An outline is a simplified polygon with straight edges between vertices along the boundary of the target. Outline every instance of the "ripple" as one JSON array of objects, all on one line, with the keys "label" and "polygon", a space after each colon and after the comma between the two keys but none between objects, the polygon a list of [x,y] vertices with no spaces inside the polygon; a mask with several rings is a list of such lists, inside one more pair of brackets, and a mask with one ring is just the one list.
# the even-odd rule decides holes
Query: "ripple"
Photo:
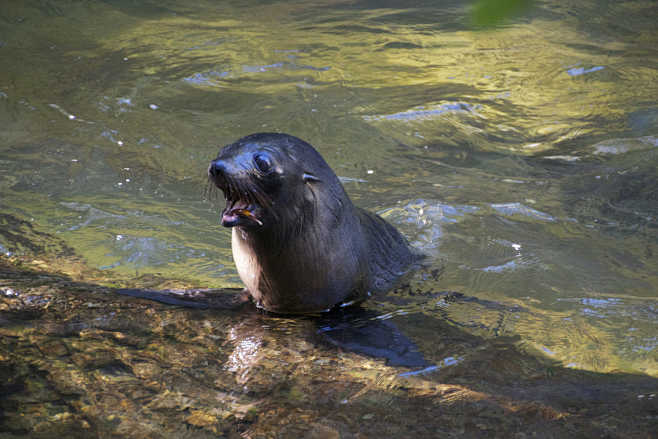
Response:
[{"label": "ripple", "polygon": [[491,204],[491,207],[498,212],[506,216],[510,216],[521,215],[530,217],[535,219],[552,222],[556,221],[556,219],[550,215],[528,207],[520,203],[517,202],[515,203]]},{"label": "ripple", "polygon": [[450,205],[438,202],[432,202],[420,199],[417,199],[401,207],[397,207],[391,208],[378,212],[378,214],[395,224],[403,226],[410,225],[416,226],[413,232],[413,238],[412,245],[422,251],[433,255],[439,245],[438,241],[442,234],[441,228],[441,224],[452,223],[456,223],[467,214],[470,214],[478,211],[479,207],[464,205]]},{"label": "ripple", "polygon": [[589,68],[575,67],[567,70],[567,74],[568,74],[573,77],[582,75],[602,70],[606,67],[603,66],[596,66]]},{"label": "ripple", "polygon": [[183,81],[196,85],[217,86],[218,84],[218,79],[220,79],[228,77],[230,73],[227,71],[222,72],[216,71],[208,71],[210,72],[199,73],[195,73],[188,77],[183,78]]},{"label": "ripple", "polygon": [[658,147],[658,138],[653,136],[643,136],[645,137],[633,138],[629,138],[611,139],[597,143],[592,146],[594,156],[595,155],[617,155],[635,151],[640,151],[650,149],[654,147]]},{"label": "ripple", "polygon": [[109,252],[104,256],[113,262],[98,268],[103,269],[110,269],[122,266],[127,266],[136,268],[151,267],[160,267],[173,263],[189,261],[195,259],[201,259],[206,256],[202,250],[191,248],[182,244],[173,243],[167,240],[150,236],[122,235],[117,235]]},{"label": "ripple", "polygon": [[559,160],[569,162],[575,162],[580,160],[580,157],[576,156],[566,155],[554,155],[550,156],[546,156],[542,157],[545,159],[552,160]]},{"label": "ripple", "polygon": [[248,73],[261,73],[266,72],[270,70],[277,69],[302,70],[327,71],[331,69],[331,66],[317,67],[309,65],[300,65],[295,63],[287,62],[280,62],[267,65],[242,65],[242,71]]},{"label": "ripple", "polygon": [[213,70],[205,72],[198,72],[184,78],[183,81],[194,85],[219,87],[223,80],[234,79],[239,77],[243,74],[256,74],[265,73],[273,71],[287,71],[308,70],[322,72],[330,70],[332,66],[324,66],[318,67],[311,65],[301,64],[285,61],[268,64],[258,65],[244,64],[240,67],[236,69],[229,69],[222,71]]},{"label": "ripple", "polygon": [[473,113],[477,107],[463,102],[451,102],[442,104],[435,108],[426,109],[425,107],[419,107],[415,109],[407,111],[385,115],[371,115],[363,116],[365,120],[369,121],[382,120],[417,120],[430,119],[448,113]]},{"label": "ripple", "polygon": [[482,271],[489,272],[498,272],[496,273],[502,272],[508,270],[512,270],[518,268],[519,265],[515,259],[504,264],[495,266],[490,266],[479,269]]},{"label": "ripple", "polygon": [[94,222],[99,221],[111,220],[112,221],[123,220],[127,217],[123,215],[113,214],[91,206],[89,204],[73,202],[61,202],[60,204],[65,207],[72,210],[86,213],[86,217],[80,217],[83,221],[68,228],[68,230],[72,231],[80,229]]},{"label": "ripple", "polygon": [[411,371],[398,374],[399,377],[407,377],[412,376],[423,375],[432,372],[437,371],[443,368],[456,365],[461,363],[465,358],[461,356],[457,357],[453,356],[449,356],[440,361],[438,364],[429,366],[422,369],[418,370]]},{"label": "ripple", "polygon": [[365,183],[368,181],[367,180],[359,178],[348,177],[338,176],[339,181],[344,184],[345,183]]},{"label": "ripple", "polygon": [[50,107],[56,110],[70,120],[76,120],[82,122],[84,122],[84,120],[79,118],[75,115],[67,111],[60,106],[56,104],[49,104]]}]

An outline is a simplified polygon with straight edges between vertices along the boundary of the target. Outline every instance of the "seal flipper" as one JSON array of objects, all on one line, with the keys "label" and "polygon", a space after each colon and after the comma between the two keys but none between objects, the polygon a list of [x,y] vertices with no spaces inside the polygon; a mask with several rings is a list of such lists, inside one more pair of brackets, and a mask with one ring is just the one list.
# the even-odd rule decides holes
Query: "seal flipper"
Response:
[{"label": "seal flipper", "polygon": [[171,305],[202,309],[214,309],[237,310],[243,305],[250,302],[246,290],[234,289],[201,289],[179,290],[160,290],[158,291],[134,288],[120,288],[113,291],[120,294],[154,301]]},{"label": "seal flipper", "polygon": [[405,238],[390,224],[379,216],[355,206],[355,212],[359,220],[363,233],[366,238],[368,249],[371,286],[375,291],[383,291],[391,288],[399,277],[407,272],[411,265],[421,260],[424,256],[414,251]]}]

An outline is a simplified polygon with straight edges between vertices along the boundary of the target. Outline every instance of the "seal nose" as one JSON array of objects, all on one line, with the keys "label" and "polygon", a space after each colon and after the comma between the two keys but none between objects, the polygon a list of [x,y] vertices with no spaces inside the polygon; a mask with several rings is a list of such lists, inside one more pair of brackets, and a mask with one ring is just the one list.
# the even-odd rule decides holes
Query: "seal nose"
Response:
[{"label": "seal nose", "polygon": [[226,163],[221,160],[217,159],[212,161],[211,162],[208,171],[209,176],[216,179],[223,177],[226,171]]}]

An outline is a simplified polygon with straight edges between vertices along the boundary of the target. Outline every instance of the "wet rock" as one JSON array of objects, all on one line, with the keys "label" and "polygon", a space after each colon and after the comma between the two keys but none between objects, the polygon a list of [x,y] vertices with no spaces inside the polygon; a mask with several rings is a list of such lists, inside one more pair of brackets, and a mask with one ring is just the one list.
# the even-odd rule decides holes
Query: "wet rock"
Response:
[{"label": "wet rock", "polygon": [[193,410],[190,415],[186,418],[186,422],[191,425],[199,427],[209,427],[214,426],[218,424],[217,416],[209,412],[201,410]]},{"label": "wet rock", "polygon": [[339,432],[333,428],[322,424],[315,423],[311,425],[311,430],[306,434],[304,436],[305,439],[340,439],[341,437]]},{"label": "wet rock", "polygon": [[75,395],[85,395],[88,391],[88,380],[84,374],[79,370],[68,367],[66,363],[54,364],[54,367],[50,370],[49,379],[53,386],[60,394],[68,396]]},{"label": "wet rock", "polygon": [[132,368],[128,365],[119,360],[114,360],[104,364],[99,368],[99,372],[107,376],[118,377],[126,376],[135,377]]},{"label": "wet rock", "polygon": [[102,367],[106,364],[111,363],[116,357],[114,352],[106,350],[100,350],[88,349],[91,347],[78,344],[74,344],[74,347],[86,349],[84,352],[77,352],[72,355],[72,360],[74,364],[83,369],[97,369]]},{"label": "wet rock", "polygon": [[140,378],[145,379],[153,379],[159,376],[162,370],[160,366],[154,362],[141,361],[133,363],[132,369],[135,375]]},{"label": "wet rock", "polygon": [[153,409],[175,409],[179,411],[185,410],[191,407],[194,403],[193,399],[186,396],[179,392],[171,392],[167,390],[155,397],[150,406]]},{"label": "wet rock", "polygon": [[48,340],[41,343],[37,343],[38,349],[42,352],[44,356],[51,358],[60,357],[65,356],[69,354],[69,350],[65,343],[59,340]]}]

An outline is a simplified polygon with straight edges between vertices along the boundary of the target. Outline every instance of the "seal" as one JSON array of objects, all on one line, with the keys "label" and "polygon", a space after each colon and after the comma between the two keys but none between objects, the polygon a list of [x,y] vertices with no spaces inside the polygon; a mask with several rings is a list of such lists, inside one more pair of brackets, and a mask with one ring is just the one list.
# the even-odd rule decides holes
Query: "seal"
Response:
[{"label": "seal", "polygon": [[294,136],[278,133],[257,133],[242,138],[222,148],[216,159],[211,161],[208,171],[209,178],[224,194],[226,202],[221,221],[225,227],[232,227],[232,251],[237,270],[248,292],[258,306],[270,312],[290,314],[316,313],[330,310],[336,306],[360,302],[375,292],[388,289],[420,257],[396,229],[379,216],[354,206],[336,175],[317,151],[309,144]]}]

